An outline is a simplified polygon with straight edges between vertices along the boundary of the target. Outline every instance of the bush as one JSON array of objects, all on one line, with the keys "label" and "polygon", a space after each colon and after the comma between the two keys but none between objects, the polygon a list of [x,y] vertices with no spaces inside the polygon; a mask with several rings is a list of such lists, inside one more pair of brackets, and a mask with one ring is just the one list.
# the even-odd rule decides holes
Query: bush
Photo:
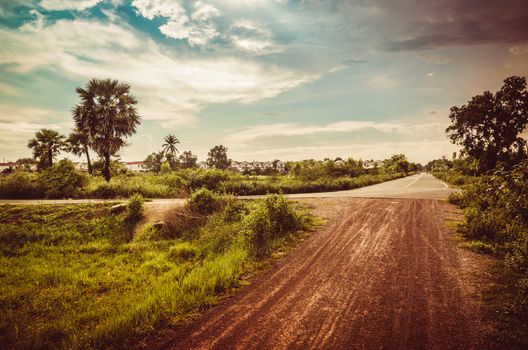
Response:
[{"label": "bush", "polygon": [[142,196],[138,194],[134,194],[129,200],[125,216],[123,220],[123,230],[120,230],[116,227],[112,233],[113,243],[123,243],[130,242],[133,238],[136,224],[144,217],[144,201]]},{"label": "bush", "polygon": [[63,159],[49,168],[42,171],[39,175],[39,180],[45,191],[45,196],[48,198],[69,198],[77,196],[81,191],[83,187],[87,184],[87,179],[86,175],[76,170],[74,164],[70,161],[66,159]]},{"label": "bush", "polygon": [[202,188],[194,192],[193,192],[187,204],[191,211],[203,215],[212,214],[218,207],[218,201],[216,195],[211,191],[205,188]]},{"label": "bush", "polygon": [[249,245],[251,254],[258,258],[262,258],[268,254],[274,240],[284,237],[289,233],[294,232],[301,228],[305,225],[293,204],[283,195],[270,194],[257,204],[244,218],[244,234]]},{"label": "bush", "polygon": [[285,233],[297,230],[299,222],[296,212],[292,205],[292,202],[282,195],[270,194],[265,197],[264,202],[267,209],[272,226],[273,237],[280,237]]},{"label": "bush", "polygon": [[44,196],[45,190],[35,174],[31,174],[20,170],[18,170],[8,175],[0,176],[0,197],[3,198],[22,199],[41,198]]},{"label": "bush", "polygon": [[270,246],[269,241],[271,240],[272,232],[272,223],[266,206],[259,205],[245,217],[244,223],[245,229],[245,235],[249,246],[249,250],[252,255],[257,258],[261,258],[269,254]]}]

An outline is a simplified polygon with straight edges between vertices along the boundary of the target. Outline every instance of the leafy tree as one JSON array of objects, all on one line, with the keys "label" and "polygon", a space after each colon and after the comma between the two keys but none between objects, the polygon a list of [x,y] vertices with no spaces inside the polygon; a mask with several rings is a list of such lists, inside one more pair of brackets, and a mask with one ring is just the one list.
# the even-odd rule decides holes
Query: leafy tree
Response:
[{"label": "leafy tree", "polygon": [[404,154],[395,154],[397,155],[393,155],[391,158],[383,160],[383,165],[386,171],[390,173],[397,173],[401,172],[406,173],[410,171],[411,169],[411,165]]},{"label": "leafy tree", "polygon": [[217,145],[212,148],[208,153],[207,165],[210,167],[224,170],[228,168],[231,164],[231,160],[227,156],[227,148],[221,145]]},{"label": "leafy tree", "polygon": [[453,124],[447,128],[446,132],[453,143],[463,146],[468,155],[478,160],[479,170],[483,172],[493,169],[499,162],[509,167],[519,162],[527,157],[527,142],[520,136],[528,124],[528,94],[526,81],[524,77],[513,76],[504,80],[504,84],[500,90],[494,93],[487,91],[480,95],[474,96],[467,104],[460,107],[455,106],[451,108],[450,118]]},{"label": "leafy tree", "polygon": [[35,165],[36,165],[36,161],[32,158],[20,158],[14,163],[16,163],[16,167],[19,168],[26,170],[26,171],[30,171],[32,166]]},{"label": "leafy tree", "polygon": [[35,137],[29,141],[28,146],[29,148],[33,149],[33,154],[35,159],[38,160],[38,165],[39,169],[47,168],[53,166],[53,159],[62,151],[66,149],[65,136],[58,133],[57,131],[48,129],[41,129],[40,131],[36,132]]},{"label": "leafy tree", "polygon": [[84,89],[80,87],[76,89],[82,102],[74,107],[73,116],[77,129],[85,131],[91,139],[91,146],[103,160],[103,169],[102,173],[106,181],[111,179],[110,167],[111,158],[126,144],[125,138],[134,134],[140,122],[140,117],[135,107],[137,101],[130,92],[130,85],[126,83],[120,83],[116,80],[106,79],[91,79]]},{"label": "leafy tree", "polygon": [[163,151],[161,152],[155,152],[149,155],[144,161],[144,165],[147,169],[156,173],[160,173],[164,158],[164,154]]},{"label": "leafy tree", "polygon": [[80,156],[84,154],[86,155],[88,169],[88,173],[91,174],[93,173],[92,165],[89,152],[89,147],[90,139],[88,134],[78,129],[76,129],[70,134],[67,140],[68,144],[68,150],[75,155]]},{"label": "leafy tree", "polygon": [[179,156],[181,166],[184,168],[196,168],[197,166],[197,156],[195,155],[190,151],[185,151]]}]

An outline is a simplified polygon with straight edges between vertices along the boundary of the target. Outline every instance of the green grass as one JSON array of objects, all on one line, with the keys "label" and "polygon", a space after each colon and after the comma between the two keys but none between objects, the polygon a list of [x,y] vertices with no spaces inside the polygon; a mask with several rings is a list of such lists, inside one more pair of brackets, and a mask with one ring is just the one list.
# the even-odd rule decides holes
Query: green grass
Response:
[{"label": "green grass", "polygon": [[[145,235],[128,242],[119,238],[127,214],[110,215],[110,204],[50,206],[0,206],[0,237],[2,252],[0,256],[0,348],[12,349],[23,348],[128,348],[132,343],[164,327],[183,322],[204,308],[217,302],[219,295],[237,286],[244,275],[258,268],[267,259],[286,247],[294,245],[300,236],[297,230],[306,229],[317,222],[283,197],[247,202],[236,201],[232,198],[217,197],[217,211],[197,221],[197,226],[176,225],[182,232],[157,234],[151,228]],[[247,223],[253,212],[264,211],[265,220],[278,227],[277,220],[295,219],[284,232],[264,232],[265,246],[270,248],[267,255],[261,256],[254,252],[255,234]]]},{"label": "green grass", "polygon": [[268,193],[303,193],[345,190],[353,189],[403,177],[405,173],[391,173],[365,174],[357,176],[342,176],[338,177],[327,175],[309,180],[291,175],[255,176],[214,169],[181,169],[173,172],[159,174],[149,173],[132,173],[116,175],[108,183],[101,176],[90,176],[73,171],[68,176],[79,175],[82,179],[78,188],[64,188],[64,181],[60,176],[58,181],[50,182],[45,173],[30,173],[19,171],[9,175],[0,175],[0,198],[66,198],[70,197],[85,198],[127,198],[136,193],[140,194],[145,198],[163,198],[186,197],[194,190],[204,187],[214,191],[239,195],[264,195]]}]

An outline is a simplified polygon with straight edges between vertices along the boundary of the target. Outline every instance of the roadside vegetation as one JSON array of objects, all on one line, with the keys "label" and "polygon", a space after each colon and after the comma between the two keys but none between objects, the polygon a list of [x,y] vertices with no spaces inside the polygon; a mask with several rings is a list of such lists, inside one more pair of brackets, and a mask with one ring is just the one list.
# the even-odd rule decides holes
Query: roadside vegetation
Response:
[{"label": "roadside vegetation", "polygon": [[415,172],[420,167],[407,161],[404,155],[398,155],[384,161],[377,167],[365,168],[363,162],[350,159],[346,161],[336,161],[332,160],[320,161],[311,160],[298,162],[287,162],[284,172],[276,172],[269,175],[243,174],[232,169],[224,169],[170,168],[164,171],[143,173],[135,172],[127,172],[116,162],[110,165],[111,180],[107,181],[100,174],[101,163],[95,161],[92,166],[94,175],[76,170],[74,164],[68,160],[62,160],[49,167],[33,172],[21,169],[0,176],[0,198],[24,199],[37,198],[127,198],[136,192],[146,198],[163,198],[186,197],[194,190],[204,187],[216,192],[240,195],[263,195],[269,193],[300,193],[345,190],[357,188],[399,178]]},{"label": "roadside vegetation", "polygon": [[462,191],[452,195],[449,200],[463,208],[465,215],[465,220],[458,229],[469,240],[463,245],[479,253],[491,254],[498,258],[499,263],[493,272],[496,276],[496,284],[484,295],[490,319],[497,325],[497,332],[492,340],[495,347],[513,349],[528,349],[528,152],[526,139],[522,135],[528,125],[528,95],[525,78],[512,77],[505,80],[503,88],[495,93],[486,92],[482,95],[475,96],[467,105],[452,108],[451,113],[452,124],[447,131],[452,140],[464,147],[459,155],[454,154],[452,161],[445,158],[429,162],[426,166],[434,175],[451,184],[461,187]]},{"label": "roadside vegetation", "polygon": [[231,196],[221,196],[204,188],[194,192],[185,207],[169,212],[164,226],[148,227],[134,236],[134,226],[142,217],[143,199],[138,195],[133,196],[126,206],[113,206],[109,204],[48,206],[21,206],[5,205],[0,207],[0,301],[2,311],[0,318],[0,347],[6,349],[29,348],[127,348],[155,330],[182,322],[218,300],[218,296],[237,286],[245,275],[258,268],[273,254],[292,245],[302,237],[301,231],[309,229],[318,222],[296,204],[279,195],[269,195],[262,199],[253,201],[240,201]]}]

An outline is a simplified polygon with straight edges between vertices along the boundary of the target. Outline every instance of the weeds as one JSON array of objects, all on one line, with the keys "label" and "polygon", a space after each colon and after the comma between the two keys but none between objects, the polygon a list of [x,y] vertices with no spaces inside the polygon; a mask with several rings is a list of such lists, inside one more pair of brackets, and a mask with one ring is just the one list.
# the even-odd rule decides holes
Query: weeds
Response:
[{"label": "weeds", "polygon": [[[199,214],[188,207],[168,215],[164,234],[154,232],[137,239],[121,239],[121,234],[129,234],[127,223],[138,220],[141,216],[142,200],[140,196],[132,197],[125,210],[118,214],[111,214],[112,204],[65,206],[0,206],[0,243],[3,250],[0,259],[0,347],[13,349],[22,348],[127,348],[138,339],[165,325],[179,323],[197,311],[215,303],[218,295],[238,285],[241,277],[261,264],[261,260],[294,238],[296,230],[308,228],[312,223],[310,217],[282,196],[271,196],[261,200],[246,202],[215,195],[214,211],[207,214]],[[199,198],[207,198],[206,203],[212,198],[207,194]],[[264,227],[258,224],[263,220],[268,223]]]}]

